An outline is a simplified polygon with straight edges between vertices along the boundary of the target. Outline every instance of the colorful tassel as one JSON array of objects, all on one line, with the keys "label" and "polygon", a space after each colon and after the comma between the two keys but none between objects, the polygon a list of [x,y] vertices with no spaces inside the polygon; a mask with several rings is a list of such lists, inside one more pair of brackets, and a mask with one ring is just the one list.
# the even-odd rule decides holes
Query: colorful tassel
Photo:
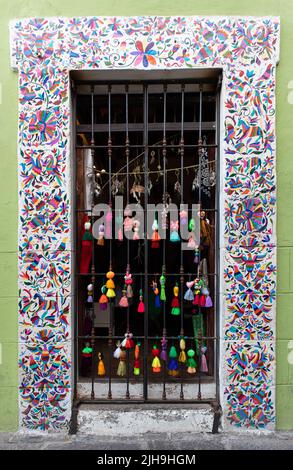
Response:
[{"label": "colorful tassel", "polygon": [[179,288],[177,282],[174,288],[173,287],[173,292],[174,296],[171,305],[171,314],[176,316],[179,315],[180,315],[180,306],[178,297],[179,295]]},{"label": "colorful tassel", "polygon": [[93,237],[91,231],[91,224],[88,220],[84,225],[84,230],[85,230],[82,238],[81,249],[80,271],[81,274],[85,274],[89,273],[92,257],[92,243]]},{"label": "colorful tassel", "polygon": [[158,373],[161,372],[161,365],[159,357],[160,353],[160,351],[155,344],[152,349],[152,354],[153,358],[152,365],[152,370],[154,373]]},{"label": "colorful tassel", "polygon": [[160,308],[161,306],[159,292],[159,288],[158,290],[157,283],[154,281],[152,281],[152,287],[155,297],[155,306],[156,308]]},{"label": "colorful tassel", "polygon": [[89,342],[87,342],[82,350],[81,370],[81,375],[84,376],[88,375],[91,370],[92,360],[92,349]]},{"label": "colorful tassel", "polygon": [[186,356],[185,350],[186,346],[184,338],[181,338],[180,341],[180,352],[178,360],[179,363],[184,364],[185,364],[187,359]]},{"label": "colorful tassel", "polygon": [[206,302],[205,307],[208,308],[212,307],[213,305],[212,299],[211,298],[209,294],[207,297],[206,295]]},{"label": "colorful tassel", "polygon": [[167,351],[167,341],[166,336],[163,336],[161,340],[161,352],[160,357],[163,361],[167,362],[168,358]]},{"label": "colorful tassel", "polygon": [[116,294],[115,293],[114,288],[115,290],[115,285],[113,279],[115,275],[116,274],[112,271],[108,271],[106,275],[107,280],[106,285],[107,290],[106,295],[109,298],[114,298]]},{"label": "colorful tassel", "polygon": [[196,264],[200,263],[199,262],[200,251],[198,245],[196,245],[194,252],[194,263]]},{"label": "colorful tassel", "polygon": [[106,372],[105,373],[105,368],[103,360],[103,357],[101,352],[99,352],[98,355],[98,370],[97,372],[98,376],[104,376]]},{"label": "colorful tassel", "polygon": [[140,289],[139,302],[137,310],[138,313],[144,313],[145,311],[145,306],[143,300],[143,293],[142,289]]},{"label": "colorful tassel", "polygon": [[159,248],[160,234],[159,236],[158,229],[158,221],[155,219],[153,223],[152,228],[153,232],[151,240],[152,240],[151,247],[152,248],[156,249]]},{"label": "colorful tassel", "polygon": [[89,284],[87,287],[87,296],[88,294],[87,301],[88,303],[92,303],[93,301],[93,284]]},{"label": "colorful tassel", "polygon": [[121,350],[119,358],[119,362],[117,371],[117,375],[121,377],[124,377],[126,374],[126,352],[127,351]]},{"label": "colorful tassel", "polygon": [[170,241],[173,242],[178,242],[180,241],[180,237],[178,233],[179,228],[179,224],[178,220],[176,221],[171,221],[170,226]]},{"label": "colorful tassel", "polygon": [[194,356],[195,358],[195,352],[193,349],[189,349],[187,352],[187,363],[186,361],[187,367],[187,372],[190,374],[195,374],[197,365]]},{"label": "colorful tassel", "polygon": [[160,296],[160,300],[164,302],[166,301],[166,296],[165,289],[166,279],[164,275],[162,274],[160,277],[160,285],[161,289]]},{"label": "colorful tassel", "polygon": [[179,214],[180,218],[180,225],[183,226],[187,225],[188,221],[188,214],[186,210],[181,210]]},{"label": "colorful tassel", "polygon": [[134,347],[133,334],[129,332],[130,333],[125,333],[124,337],[125,336],[123,341],[122,342],[122,347],[126,349],[132,349]]},{"label": "colorful tassel", "polygon": [[127,298],[131,298],[133,297],[133,293],[132,286],[133,282],[132,275],[128,272],[130,271],[126,271],[126,273],[124,277],[126,286],[127,288]]},{"label": "colorful tassel", "polygon": [[207,361],[205,353],[206,353],[207,349],[207,347],[205,346],[201,346],[200,350],[201,354],[201,364],[200,368],[201,372],[203,372],[207,373],[208,371]]},{"label": "colorful tassel", "polygon": [[122,291],[122,296],[119,302],[119,306],[122,307],[126,307],[126,309],[129,305],[128,300],[126,293],[127,292],[126,290],[126,286],[124,286],[124,289]]},{"label": "colorful tassel", "polygon": [[184,296],[184,300],[193,302],[192,301],[194,300],[194,294],[191,288],[193,287],[194,283],[194,281],[185,282],[188,289],[185,294]]},{"label": "colorful tassel", "polygon": [[134,365],[133,372],[135,376],[139,376],[140,374],[140,360],[139,356],[140,352],[140,343],[137,343],[135,347],[134,354]]},{"label": "colorful tassel", "polygon": [[116,348],[113,354],[113,357],[117,359],[121,358],[120,357],[121,351],[121,342],[119,341],[117,341],[116,346]]},{"label": "colorful tassel", "polygon": [[102,285],[101,291],[102,293],[99,300],[99,304],[100,310],[104,310],[103,311],[107,309],[108,299],[108,297],[106,295],[107,289],[105,284],[103,287]]},{"label": "colorful tassel", "polygon": [[99,227],[98,235],[98,239],[97,244],[100,246],[104,246],[104,242],[105,228],[103,224],[100,224]]},{"label": "colorful tassel", "polygon": [[175,346],[171,346],[169,353],[168,372],[169,375],[174,376],[178,376],[179,372],[179,368],[177,358],[177,352]]}]

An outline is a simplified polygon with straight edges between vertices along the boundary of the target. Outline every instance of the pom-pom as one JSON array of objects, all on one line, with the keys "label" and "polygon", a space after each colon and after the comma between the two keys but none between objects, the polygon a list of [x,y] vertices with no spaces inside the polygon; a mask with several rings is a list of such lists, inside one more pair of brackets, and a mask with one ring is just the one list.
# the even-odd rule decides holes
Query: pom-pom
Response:
[{"label": "pom-pom", "polygon": [[172,376],[178,376],[179,373],[178,368],[179,368],[177,358],[177,352],[175,346],[173,346],[170,348],[169,355],[168,370],[168,374]]},{"label": "pom-pom", "polygon": [[145,306],[143,300],[143,293],[141,288],[140,291],[139,302],[137,310],[138,313],[144,313],[145,311]]},{"label": "pom-pom", "polygon": [[195,351],[193,349],[189,349],[187,352],[187,372],[190,374],[195,374],[196,372],[196,367],[197,365],[195,359],[194,360],[195,355]]},{"label": "pom-pom", "polygon": [[102,293],[99,300],[99,305],[101,310],[106,310],[107,308],[108,301],[108,297],[106,295],[107,289],[105,285],[103,287],[102,285],[101,291]]},{"label": "pom-pom", "polygon": [[88,303],[92,303],[93,301],[93,285],[91,284],[90,283],[87,287],[87,291],[88,295],[87,300]]},{"label": "pom-pom", "polygon": [[122,347],[124,347],[126,349],[132,349],[134,347],[133,334],[131,333],[126,333],[124,339],[122,343]]},{"label": "pom-pom", "polygon": [[152,369],[154,373],[159,373],[161,370],[161,365],[159,357],[160,353],[160,352],[156,345],[154,345],[152,349],[152,354],[153,358],[152,365]]},{"label": "pom-pom", "polygon": [[173,242],[178,242],[180,241],[180,237],[178,233],[179,227],[179,225],[178,220],[176,221],[171,221],[170,226],[170,232],[171,230],[170,237],[170,241]]},{"label": "pom-pom", "polygon": [[115,286],[113,279],[115,275],[116,274],[112,271],[108,271],[106,275],[107,280],[106,285],[107,290],[106,295],[109,298],[114,298],[115,296],[116,295],[114,290]]},{"label": "pom-pom", "polygon": [[135,345],[134,356],[134,365],[133,372],[135,376],[141,375],[140,374],[140,361],[139,357],[140,349],[140,343],[138,343]]},{"label": "pom-pom", "polygon": [[178,358],[178,362],[182,364],[185,364],[187,358],[186,357],[185,348],[186,346],[184,338],[181,338],[180,341],[180,350],[181,350]]},{"label": "pom-pom", "polygon": [[171,304],[171,314],[176,316],[180,315],[180,306],[178,297],[179,293],[179,288],[177,283],[173,289],[174,296],[172,301]]}]

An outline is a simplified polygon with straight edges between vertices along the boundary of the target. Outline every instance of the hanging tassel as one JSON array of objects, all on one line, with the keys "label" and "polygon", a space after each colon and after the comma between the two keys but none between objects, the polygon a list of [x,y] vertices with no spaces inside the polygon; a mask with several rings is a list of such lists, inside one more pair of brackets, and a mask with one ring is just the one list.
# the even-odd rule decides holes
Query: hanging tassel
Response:
[{"label": "hanging tassel", "polygon": [[139,231],[140,225],[140,221],[138,220],[134,220],[133,223],[133,240],[136,241],[134,240],[139,240],[140,238]]},{"label": "hanging tassel", "polygon": [[106,372],[105,373],[105,368],[103,360],[103,357],[101,352],[99,352],[98,355],[98,370],[97,372],[98,376],[104,376]]},{"label": "hanging tassel", "polygon": [[194,374],[196,373],[196,369],[197,365],[195,359],[194,360],[195,355],[195,351],[193,349],[189,349],[187,352],[187,372],[190,374]]},{"label": "hanging tassel", "polygon": [[134,347],[133,334],[129,332],[130,333],[125,333],[123,342],[122,343],[122,347],[126,349],[132,349]]},{"label": "hanging tassel", "polygon": [[116,348],[113,354],[113,357],[117,359],[121,358],[120,357],[121,351],[121,342],[119,341],[117,341],[116,346]]},{"label": "hanging tassel", "polygon": [[180,306],[178,297],[179,295],[179,288],[177,282],[175,286],[173,289],[174,296],[171,305],[171,314],[174,315],[180,315]]},{"label": "hanging tassel", "polygon": [[82,350],[81,370],[81,375],[84,376],[88,375],[89,371],[90,373],[92,362],[92,349],[89,342],[87,342],[86,341],[85,346]]},{"label": "hanging tassel", "polygon": [[205,307],[208,308],[212,307],[213,305],[212,299],[211,298],[209,294],[207,297],[206,295],[206,300]]},{"label": "hanging tassel", "polygon": [[117,371],[117,375],[121,377],[127,376],[126,375],[126,351],[122,350],[121,350],[119,358],[119,362]]},{"label": "hanging tassel", "polygon": [[143,292],[141,288],[140,291],[139,302],[137,310],[138,313],[144,313],[145,311],[145,306],[143,300]]},{"label": "hanging tassel", "polygon": [[87,299],[87,303],[92,303],[93,301],[93,284],[89,284],[87,287],[87,295],[88,295]]},{"label": "hanging tassel", "polygon": [[106,295],[109,298],[114,298],[116,294],[115,293],[114,288],[115,290],[115,285],[113,279],[115,275],[116,274],[112,271],[108,271],[106,275],[107,280],[106,285],[107,290]]},{"label": "hanging tassel", "polygon": [[104,246],[104,242],[105,228],[103,224],[100,224],[99,227],[98,235],[99,237],[97,243],[100,246]]},{"label": "hanging tassel", "polygon": [[184,300],[193,302],[192,301],[194,300],[194,294],[191,288],[193,287],[194,283],[194,281],[185,282],[188,289],[185,294],[184,296]]},{"label": "hanging tassel", "polygon": [[200,294],[199,301],[199,306],[201,307],[205,307],[206,301],[206,296],[204,294]]},{"label": "hanging tassel", "polygon": [[151,247],[151,248],[155,248],[155,249],[159,248],[160,234],[159,236],[158,229],[158,223],[156,219],[155,219],[153,223],[152,228],[153,232],[151,240],[152,240]]},{"label": "hanging tassel", "polygon": [[155,295],[155,302],[154,304],[156,308],[160,308],[161,306],[159,292],[159,288],[158,290],[157,283],[154,281],[152,281],[152,285],[153,291]]},{"label": "hanging tassel", "polygon": [[126,307],[126,309],[129,305],[128,300],[126,293],[126,286],[124,286],[124,289],[122,291],[122,296],[119,302],[119,306],[122,307]]},{"label": "hanging tassel", "polygon": [[184,338],[181,338],[180,341],[180,350],[181,350],[178,358],[178,362],[182,364],[185,364],[186,362],[186,355],[185,350],[186,346]]},{"label": "hanging tassel", "polygon": [[208,369],[206,356],[205,354],[207,350],[207,347],[205,346],[201,346],[200,350],[201,352],[201,364],[200,368],[201,372],[208,372]]},{"label": "hanging tassel", "polygon": [[112,239],[112,211],[110,210],[109,209],[105,217],[105,230],[106,238],[108,239]]},{"label": "hanging tassel", "polygon": [[127,296],[128,298],[132,298],[133,297],[132,282],[133,284],[132,275],[128,272],[130,271],[127,271],[124,277],[126,286],[127,286]]},{"label": "hanging tassel", "polygon": [[140,374],[140,361],[139,357],[140,349],[140,343],[137,343],[135,347],[134,354],[134,365],[133,372],[135,376],[139,376]]},{"label": "hanging tassel", "polygon": [[197,246],[195,241],[193,235],[191,235],[188,240],[187,248],[193,250],[195,250],[196,246]]},{"label": "hanging tassel", "polygon": [[200,247],[196,246],[194,252],[194,263],[197,264],[199,263],[199,257],[200,253],[199,248]]},{"label": "hanging tassel", "polygon": [[103,311],[107,309],[108,299],[108,297],[106,295],[107,289],[105,284],[103,287],[102,285],[101,291],[102,293],[99,300],[99,304],[100,310],[104,310]]},{"label": "hanging tassel", "polygon": [[89,273],[92,257],[92,243],[93,237],[91,231],[90,232],[91,227],[91,223],[88,221],[89,222],[85,222],[84,227],[85,230],[82,238],[81,249],[80,271],[81,274],[85,274]]},{"label": "hanging tassel", "polygon": [[152,354],[153,358],[152,365],[152,370],[154,373],[158,373],[161,372],[161,365],[159,357],[160,353],[160,351],[155,344],[152,349]]},{"label": "hanging tassel", "polygon": [[167,351],[167,341],[166,336],[163,336],[161,340],[161,352],[160,357],[163,361],[167,362],[168,358]]},{"label": "hanging tassel", "polygon": [[160,300],[164,302],[166,301],[166,297],[165,288],[166,279],[164,275],[162,274],[160,277],[160,283],[161,289],[160,296]]},{"label": "hanging tassel", "polygon": [[168,372],[169,375],[174,376],[178,376],[179,372],[178,367],[179,369],[177,358],[177,352],[175,346],[171,346],[169,353]]},{"label": "hanging tassel", "polygon": [[170,241],[173,242],[178,242],[180,241],[180,237],[178,233],[179,228],[179,224],[178,220],[176,221],[171,221],[170,226],[171,233],[170,234]]},{"label": "hanging tassel", "polygon": [[180,225],[182,226],[186,226],[188,222],[188,214],[186,210],[182,210],[179,212],[180,220]]}]

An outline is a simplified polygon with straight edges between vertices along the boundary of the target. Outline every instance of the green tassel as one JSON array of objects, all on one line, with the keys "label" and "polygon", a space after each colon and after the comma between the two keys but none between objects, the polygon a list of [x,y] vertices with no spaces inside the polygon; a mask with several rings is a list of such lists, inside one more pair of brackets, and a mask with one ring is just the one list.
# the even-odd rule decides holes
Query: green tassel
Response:
[{"label": "green tassel", "polygon": [[171,314],[174,315],[178,316],[179,314],[180,316],[180,307],[173,307],[171,310]]},{"label": "green tassel", "polygon": [[161,285],[160,300],[162,301],[166,301],[165,284],[165,279],[166,279],[164,275],[162,274],[160,278],[160,287]]}]

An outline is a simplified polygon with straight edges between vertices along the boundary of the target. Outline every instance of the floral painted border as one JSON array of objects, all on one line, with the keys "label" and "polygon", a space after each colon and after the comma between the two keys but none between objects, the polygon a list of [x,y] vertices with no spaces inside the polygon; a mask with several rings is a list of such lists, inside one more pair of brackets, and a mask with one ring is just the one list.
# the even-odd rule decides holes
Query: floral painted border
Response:
[{"label": "floral painted border", "polygon": [[275,278],[276,274],[275,253],[275,165],[276,151],[275,128],[275,71],[279,53],[279,18],[191,17],[88,17],[78,18],[37,18],[17,20],[11,24],[11,65],[19,70],[19,264],[20,384],[21,426],[41,430],[58,429],[67,425],[70,418],[71,386],[70,376],[71,282],[71,261],[70,122],[69,70],[131,69],[152,70],[218,67],[223,68],[223,134],[222,151],[223,167],[221,204],[225,213],[221,249],[223,282],[221,293],[223,307],[222,318],[223,333],[221,362],[222,404],[225,423],[245,429],[273,428],[275,416],[274,405]]}]

